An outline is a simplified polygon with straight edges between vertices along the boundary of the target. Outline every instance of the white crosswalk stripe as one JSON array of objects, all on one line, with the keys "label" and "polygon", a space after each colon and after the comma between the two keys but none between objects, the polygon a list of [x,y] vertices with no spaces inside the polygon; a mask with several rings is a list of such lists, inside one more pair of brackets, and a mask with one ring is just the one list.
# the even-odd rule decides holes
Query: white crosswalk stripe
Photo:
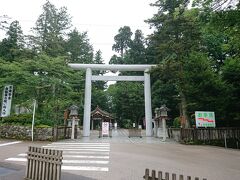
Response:
[{"label": "white crosswalk stripe", "polygon": [[[110,144],[108,143],[90,143],[60,142],[55,142],[57,143],[52,143],[42,147],[48,149],[62,150],[63,152],[63,161],[62,170],[67,171],[80,171],[78,170],[85,171],[109,171],[108,165],[109,163]],[[22,153],[17,155],[17,157],[11,157],[4,160],[6,161],[25,162],[26,164],[27,158],[26,160],[27,155],[26,153]]]},{"label": "white crosswalk stripe", "polygon": [[21,143],[21,141],[16,141],[12,142],[4,143],[0,144],[0,147],[5,146],[16,144]]},{"label": "white crosswalk stripe", "polygon": [[[82,158],[97,159],[109,159],[109,156],[91,156],[77,155],[64,155],[64,157],[78,158]],[[23,154],[18,154],[18,156],[25,157],[27,157],[27,154],[25,153],[21,153]]]},{"label": "white crosswalk stripe", "polygon": [[74,171],[72,170],[80,171],[78,170],[89,171],[106,171],[110,170],[106,167],[100,167],[86,166],[62,166],[62,170],[67,170]]}]

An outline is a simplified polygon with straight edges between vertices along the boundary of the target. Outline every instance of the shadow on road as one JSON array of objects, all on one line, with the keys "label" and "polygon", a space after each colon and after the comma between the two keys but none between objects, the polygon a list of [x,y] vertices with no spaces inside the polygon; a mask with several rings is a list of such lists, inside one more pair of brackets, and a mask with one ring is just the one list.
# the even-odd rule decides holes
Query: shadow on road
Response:
[{"label": "shadow on road", "polygon": [[[18,165],[4,162],[0,162],[0,180],[23,180],[25,175],[25,168],[27,168],[23,165]],[[79,175],[72,174],[67,172],[62,172],[61,176],[61,180],[97,180],[95,179]]]}]

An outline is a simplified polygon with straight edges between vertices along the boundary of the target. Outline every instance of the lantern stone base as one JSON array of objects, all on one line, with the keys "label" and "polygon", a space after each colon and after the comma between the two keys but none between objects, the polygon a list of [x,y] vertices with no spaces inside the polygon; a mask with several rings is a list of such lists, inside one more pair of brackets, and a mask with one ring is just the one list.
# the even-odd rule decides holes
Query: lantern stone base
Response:
[{"label": "lantern stone base", "polygon": [[157,131],[157,137],[162,138],[166,137],[167,139],[168,137],[167,129],[165,132],[165,136],[164,137],[164,132],[163,128],[158,128]]}]

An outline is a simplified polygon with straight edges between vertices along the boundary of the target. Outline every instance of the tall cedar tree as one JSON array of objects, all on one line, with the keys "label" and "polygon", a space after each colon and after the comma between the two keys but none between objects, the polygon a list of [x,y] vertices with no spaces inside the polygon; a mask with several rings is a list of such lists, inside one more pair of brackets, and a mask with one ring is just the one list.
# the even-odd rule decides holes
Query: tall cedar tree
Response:
[{"label": "tall cedar tree", "polygon": [[89,41],[87,34],[87,32],[80,33],[77,29],[75,29],[68,34],[68,39],[66,43],[65,48],[67,52],[69,57],[69,61],[72,63],[93,63],[93,48]]},{"label": "tall cedar tree", "polygon": [[43,5],[43,11],[41,15],[39,16],[34,29],[36,33],[35,43],[40,47],[40,50],[50,56],[55,57],[59,55],[63,55],[65,53],[63,45],[64,45],[64,36],[71,26],[71,18],[69,14],[67,13],[67,9],[66,7],[62,7],[58,9],[52,4],[48,1]]},{"label": "tall cedar tree", "polygon": [[132,34],[131,30],[129,26],[125,26],[121,28],[120,28],[118,32],[119,32],[114,38],[115,44],[113,44],[112,49],[113,50],[119,53],[120,53],[121,58],[123,58],[124,52],[125,51],[129,48],[130,45],[132,40],[131,39]]},{"label": "tall cedar tree", "polygon": [[1,43],[0,46],[0,56],[4,58],[6,60],[11,62],[15,60],[16,60],[16,58],[20,56],[24,48],[24,36],[20,25],[18,21],[13,21],[10,25],[6,34],[8,38],[4,38]]},{"label": "tall cedar tree", "polygon": [[[186,62],[191,51],[198,50],[199,40],[199,32],[198,27],[195,23],[190,17],[186,15],[187,7],[190,1],[186,0],[159,0],[154,4],[151,5],[158,7],[158,13],[154,15],[151,19],[147,20],[150,25],[155,28],[154,32],[150,37],[150,42],[155,45],[154,49],[156,52],[157,58],[155,63],[162,64],[167,62],[171,64],[172,69],[171,73],[175,74],[173,81],[177,89],[180,100],[180,115],[183,120],[182,127],[190,127],[190,125],[187,108],[187,98],[185,93],[186,87],[185,88],[184,72],[183,67]],[[157,69],[154,71],[157,72]]]}]

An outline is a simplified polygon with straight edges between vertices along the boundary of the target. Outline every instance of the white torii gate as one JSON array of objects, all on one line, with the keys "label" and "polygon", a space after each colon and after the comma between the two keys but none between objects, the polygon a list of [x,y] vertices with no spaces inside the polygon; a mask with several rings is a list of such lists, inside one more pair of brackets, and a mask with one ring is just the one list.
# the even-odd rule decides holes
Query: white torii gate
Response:
[{"label": "white torii gate", "polygon": [[[145,105],[145,109],[146,131],[146,136],[152,136],[152,117],[151,98],[151,94],[150,75],[148,72],[151,68],[157,66],[155,65],[117,65],[95,64],[69,64],[70,67],[76,70],[83,69],[87,70],[86,71],[85,90],[84,109],[83,130],[83,136],[90,136],[90,124],[91,102],[91,82],[94,81],[144,81],[144,87]],[[144,72],[144,76],[100,76],[92,75],[92,70],[102,70],[123,71],[142,71]]]}]

